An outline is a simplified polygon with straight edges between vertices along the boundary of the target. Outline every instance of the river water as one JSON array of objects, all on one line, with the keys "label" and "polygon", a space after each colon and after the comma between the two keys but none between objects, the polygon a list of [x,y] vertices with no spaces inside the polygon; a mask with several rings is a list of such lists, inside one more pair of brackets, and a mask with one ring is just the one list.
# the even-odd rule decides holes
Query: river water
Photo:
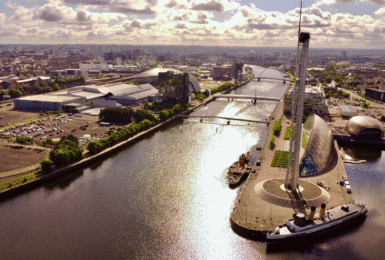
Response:
[{"label": "river water", "polygon": [[[226,120],[217,119],[205,120],[188,119],[173,124],[90,167],[63,177],[0,204],[0,259],[292,259],[304,258],[313,259],[379,259],[380,253],[385,256],[385,251],[382,246],[385,242],[383,193],[385,186],[384,175],[385,159],[382,155],[374,161],[358,165],[346,165],[356,201],[368,204],[369,212],[366,220],[351,230],[344,229],[330,236],[317,238],[310,242],[292,247],[268,245],[264,242],[248,240],[234,233],[230,226],[229,218],[238,190],[229,188],[226,179],[226,169],[240,154],[250,150],[254,161],[257,155],[255,148],[256,144],[263,144],[267,128],[262,124],[233,121],[228,126]],[[256,106],[249,101],[237,101],[217,100],[193,113],[195,115],[209,115],[265,120],[275,108],[276,102],[258,101]],[[281,97],[287,86],[277,81],[252,81],[234,92],[241,94],[252,94]],[[255,73],[262,68],[254,67]],[[267,71],[270,76],[277,72]]]}]

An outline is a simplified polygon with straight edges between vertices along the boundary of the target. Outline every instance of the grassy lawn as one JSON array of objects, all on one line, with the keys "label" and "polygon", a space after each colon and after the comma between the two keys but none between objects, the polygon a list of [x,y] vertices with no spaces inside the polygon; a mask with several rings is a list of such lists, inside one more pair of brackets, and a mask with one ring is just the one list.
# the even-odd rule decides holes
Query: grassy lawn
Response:
[{"label": "grassy lawn", "polygon": [[275,151],[271,165],[271,167],[287,168],[288,164],[289,156],[289,152],[287,151],[282,151],[279,150]]},{"label": "grassy lawn", "polygon": [[25,182],[30,179],[36,178],[37,175],[38,177],[38,172],[40,171],[35,171],[37,172],[30,173],[16,178],[11,180],[0,183],[0,190],[7,187],[11,187],[17,184]]}]

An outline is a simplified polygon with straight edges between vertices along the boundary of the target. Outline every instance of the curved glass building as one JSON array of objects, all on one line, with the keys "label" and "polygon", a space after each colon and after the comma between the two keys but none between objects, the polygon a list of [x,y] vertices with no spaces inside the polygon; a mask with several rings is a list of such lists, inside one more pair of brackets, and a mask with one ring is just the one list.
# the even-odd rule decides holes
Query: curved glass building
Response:
[{"label": "curved glass building", "polygon": [[302,145],[303,151],[301,148],[302,159],[300,165],[300,177],[308,176],[319,173],[323,171],[329,167],[333,159],[334,154],[333,137],[331,130],[324,120],[320,117],[316,115],[313,115],[308,117],[303,127],[302,141]]}]

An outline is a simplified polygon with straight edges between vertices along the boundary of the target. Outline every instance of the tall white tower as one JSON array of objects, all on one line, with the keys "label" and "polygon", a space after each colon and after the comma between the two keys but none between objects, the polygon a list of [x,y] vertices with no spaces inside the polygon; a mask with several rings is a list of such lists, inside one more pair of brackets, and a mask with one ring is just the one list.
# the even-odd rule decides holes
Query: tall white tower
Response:
[{"label": "tall white tower", "polygon": [[[292,139],[294,138],[293,133],[294,130],[292,126],[292,132],[290,144],[290,153],[288,167],[288,173],[286,176],[285,187],[290,190],[294,193],[297,193],[299,174],[300,151],[302,136],[302,123],[304,107],[305,86],[306,80],[308,55],[310,34],[308,33],[301,32],[299,36],[299,44],[302,46],[299,67],[297,70],[296,81],[296,85],[294,89],[293,103],[293,107],[292,120],[296,120],[296,127],[295,140]],[[291,168],[291,153],[294,149],[294,157],[293,168]]]}]

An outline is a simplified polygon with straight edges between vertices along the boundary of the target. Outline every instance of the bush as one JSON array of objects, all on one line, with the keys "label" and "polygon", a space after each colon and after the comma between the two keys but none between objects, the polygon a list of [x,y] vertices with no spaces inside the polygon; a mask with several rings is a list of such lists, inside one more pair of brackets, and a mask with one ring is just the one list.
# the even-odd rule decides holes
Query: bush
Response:
[{"label": "bush", "polygon": [[88,149],[90,153],[95,154],[103,150],[103,144],[101,142],[97,141],[92,141],[87,145],[87,149]]},{"label": "bush", "polygon": [[41,164],[41,171],[42,173],[46,173],[50,172],[54,165],[54,163],[50,160],[46,159],[42,161],[41,160],[40,166]]},{"label": "bush", "polygon": [[275,144],[275,138],[273,135],[272,137],[269,144],[269,149],[273,149]]},{"label": "bush", "polygon": [[279,120],[275,120],[273,127],[273,134],[277,136],[280,134],[281,130],[281,121],[282,121],[280,118]]}]

